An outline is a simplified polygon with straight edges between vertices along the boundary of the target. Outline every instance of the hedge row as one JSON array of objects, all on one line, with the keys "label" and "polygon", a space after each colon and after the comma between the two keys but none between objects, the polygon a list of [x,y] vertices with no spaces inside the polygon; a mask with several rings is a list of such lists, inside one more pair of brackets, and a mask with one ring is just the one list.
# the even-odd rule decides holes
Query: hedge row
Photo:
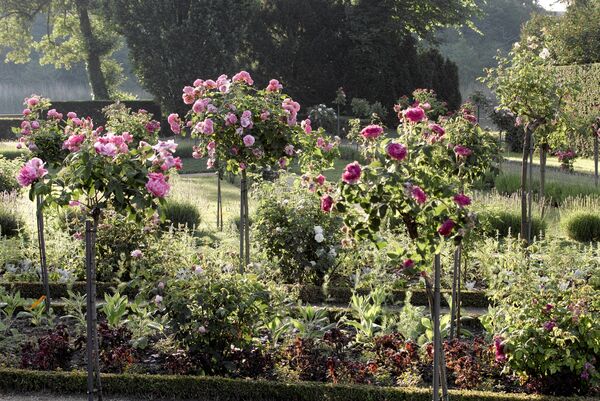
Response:
[{"label": "hedge row", "polygon": [[[347,287],[334,287],[328,288],[326,294],[321,287],[308,285],[300,288],[300,298],[303,302],[314,303],[348,304],[352,295],[352,289]],[[486,307],[491,303],[482,291],[461,291],[462,306],[467,307]],[[412,290],[411,304],[420,306],[428,305],[427,296],[425,290]],[[402,290],[396,290],[392,292],[392,297],[391,301],[394,303],[403,302],[406,296],[406,291]],[[448,305],[443,295],[450,295],[450,291],[442,291],[442,298],[441,303],[443,307]],[[368,294],[368,290],[358,290],[359,294],[364,295]]]},{"label": "hedge row", "polygon": [[[333,287],[328,289],[326,295],[321,287],[317,286],[306,285],[301,287],[299,295],[300,299],[304,302],[313,304],[322,303],[345,305],[349,303],[352,293],[352,289],[345,287]],[[45,293],[44,289],[41,283],[24,282],[5,282],[0,284],[3,287],[12,292],[20,291],[22,297],[37,299]],[[68,289],[70,288],[77,293],[85,293],[86,289],[86,282],[76,282],[72,284],[54,283],[50,283],[50,291],[52,298],[57,299],[68,296]],[[489,301],[483,292],[477,291],[461,291],[462,305],[465,307],[488,307]],[[427,297],[424,290],[413,290],[411,302],[414,305],[428,305]],[[392,293],[392,299],[393,303],[404,302],[407,291],[397,290]],[[111,292],[111,285],[107,283],[97,283],[97,292],[99,297],[103,297],[105,292]],[[369,292],[366,290],[359,290],[360,294],[364,295]],[[443,296],[442,298],[442,306],[448,306]],[[444,291],[441,293],[449,295],[449,291]]]},{"label": "hedge row", "polygon": [[0,119],[0,141],[16,140],[16,136],[12,133],[12,128],[20,125],[20,118],[4,117]]},{"label": "hedge row", "polygon": [[[301,382],[289,383],[258,380],[232,379],[217,377],[149,375],[133,374],[102,374],[103,392],[108,395],[136,397],[151,399],[183,399],[203,401],[381,401],[430,401],[432,391],[422,388],[396,388],[359,385],[341,385]],[[0,390],[15,392],[31,392],[48,391],[64,394],[80,394],[86,391],[86,376],[84,372],[49,372],[12,369],[0,369]],[[450,390],[450,399],[460,401],[535,401],[578,401],[595,400],[591,397],[560,397]]]}]

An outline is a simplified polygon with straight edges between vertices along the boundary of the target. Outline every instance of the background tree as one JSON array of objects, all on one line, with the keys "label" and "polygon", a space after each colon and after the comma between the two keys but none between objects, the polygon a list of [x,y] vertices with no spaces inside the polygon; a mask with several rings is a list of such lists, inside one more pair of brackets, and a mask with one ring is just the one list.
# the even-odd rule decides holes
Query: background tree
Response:
[{"label": "background tree", "polygon": [[[25,2],[18,0],[0,0],[0,17],[2,24],[0,31],[0,44],[8,50],[6,61],[24,63],[30,61],[32,52],[40,52],[40,64],[51,64],[58,68],[70,68],[74,65],[81,62],[85,63],[92,95],[96,99],[107,99],[114,95],[122,74],[122,67],[110,57],[120,46],[122,42],[116,33],[112,24],[107,21],[98,2],[94,0],[34,0]],[[32,33],[33,27],[41,17],[46,20],[46,34],[37,39]]]}]

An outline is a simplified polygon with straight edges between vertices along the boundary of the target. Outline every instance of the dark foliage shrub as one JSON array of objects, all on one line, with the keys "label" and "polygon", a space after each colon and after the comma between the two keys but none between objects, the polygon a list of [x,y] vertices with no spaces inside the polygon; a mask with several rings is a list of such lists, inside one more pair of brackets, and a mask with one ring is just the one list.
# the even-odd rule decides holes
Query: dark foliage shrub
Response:
[{"label": "dark foliage shrub", "polygon": [[29,342],[23,346],[21,360],[21,367],[25,368],[41,370],[53,370],[60,369],[65,370],[69,369],[71,358],[75,349],[71,346],[68,332],[64,326],[58,326],[52,330],[49,330],[47,334],[38,338],[37,345]]}]

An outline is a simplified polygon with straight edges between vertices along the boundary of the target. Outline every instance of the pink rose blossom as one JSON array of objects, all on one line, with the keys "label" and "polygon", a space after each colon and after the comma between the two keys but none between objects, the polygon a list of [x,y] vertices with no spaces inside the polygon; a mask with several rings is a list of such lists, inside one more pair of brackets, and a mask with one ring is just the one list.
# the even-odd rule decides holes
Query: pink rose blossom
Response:
[{"label": "pink rose blossom", "polygon": [[407,155],[407,148],[403,145],[398,143],[394,143],[392,142],[386,147],[386,151],[389,157],[395,160],[401,161],[405,159]]},{"label": "pink rose blossom", "polygon": [[350,184],[356,184],[359,180],[361,176],[362,169],[359,163],[356,161],[351,163],[346,166],[344,171],[342,175],[342,179],[345,183]]},{"label": "pink rose blossom", "polygon": [[301,128],[308,134],[310,134],[312,131],[311,121],[310,119],[306,119],[301,122]]},{"label": "pink rose blossom", "polygon": [[214,167],[215,163],[215,159],[209,158],[207,161],[207,167],[208,169],[212,169]]},{"label": "pink rose blossom", "polygon": [[240,119],[240,123],[243,128],[246,128],[251,129],[253,126],[252,118],[252,114],[250,110],[245,110],[242,114]]},{"label": "pink rose blossom", "polygon": [[74,112],[68,112],[67,114],[67,118],[72,119],[77,118],[77,114]]},{"label": "pink rose blossom", "polygon": [[74,207],[81,206],[81,203],[79,201],[75,200],[70,200],[68,204],[70,207]]},{"label": "pink rose blossom", "polygon": [[102,143],[101,141],[97,141],[94,145],[95,152],[103,156],[112,157],[116,156],[118,152],[118,150],[117,146],[113,143]]},{"label": "pink rose blossom", "polygon": [[40,124],[39,121],[32,121],[31,124],[31,128],[34,129],[38,129],[40,128]]},{"label": "pink rose blossom", "polygon": [[253,85],[254,82],[250,75],[247,71],[241,71],[233,76],[232,81],[235,82],[244,82],[249,85]]},{"label": "pink rose blossom", "polygon": [[266,89],[269,92],[275,92],[281,90],[283,87],[278,80],[274,79],[271,79]]},{"label": "pink rose blossom", "polygon": [[418,186],[411,186],[410,191],[410,193],[412,197],[416,202],[420,204],[424,204],[427,200],[427,196],[425,192]]},{"label": "pink rose blossom", "polygon": [[332,210],[333,205],[334,201],[332,197],[326,194],[322,196],[321,201],[321,210],[328,213]]},{"label": "pink rose blossom", "polygon": [[319,174],[315,179],[316,183],[321,186],[325,183],[326,179],[326,177],[321,174]]},{"label": "pink rose blossom", "polygon": [[246,147],[251,147],[255,142],[255,138],[251,135],[247,135],[243,137],[243,142]]},{"label": "pink rose blossom", "polygon": [[456,223],[451,219],[447,219],[447,220],[443,222],[441,226],[438,228],[437,232],[441,235],[445,237],[449,236],[454,228]]},{"label": "pink rose blossom", "polygon": [[440,125],[435,123],[431,123],[428,127],[431,131],[440,137],[444,135],[445,135],[445,129]]},{"label": "pink rose blossom", "polygon": [[226,116],[225,121],[225,125],[227,126],[231,126],[236,124],[238,120],[237,116],[233,113],[228,113]]},{"label": "pink rose blossom", "polygon": [[406,259],[402,264],[402,269],[408,269],[414,267],[415,264],[413,260],[411,259]]},{"label": "pink rose blossom", "polygon": [[67,149],[71,152],[76,152],[80,150],[81,145],[86,137],[82,134],[77,134],[75,135],[71,135],[68,139],[64,141],[63,145],[63,149]]},{"label": "pink rose blossom", "polygon": [[27,116],[31,114],[31,110],[28,108],[24,109],[22,112],[23,116]]},{"label": "pink rose blossom", "polygon": [[197,88],[197,87],[201,87],[203,85],[204,81],[201,79],[197,79],[193,82],[193,86]]},{"label": "pink rose blossom", "polygon": [[454,201],[458,206],[463,207],[467,206],[471,204],[471,198],[466,195],[462,194],[456,194],[453,198]]},{"label": "pink rose blossom", "polygon": [[281,169],[285,169],[287,166],[288,160],[285,158],[283,157],[278,160],[278,164]]},{"label": "pink rose blossom", "polygon": [[161,173],[148,173],[148,181],[146,184],[146,188],[153,196],[161,198],[165,197],[169,193],[170,187],[169,183],[166,180],[165,176]]},{"label": "pink rose blossom", "polygon": [[141,258],[143,255],[142,251],[138,249],[136,249],[132,251],[130,255],[134,258]]},{"label": "pink rose blossom", "polygon": [[212,119],[208,118],[207,118],[203,121],[198,123],[195,128],[197,131],[203,134],[210,135],[214,133],[214,125]]},{"label": "pink rose blossom", "polygon": [[402,113],[405,118],[412,123],[417,123],[426,119],[426,115],[424,110],[420,107],[418,106],[416,107],[410,107],[403,111]]},{"label": "pink rose blossom", "polygon": [[17,180],[19,184],[23,187],[30,185],[39,179],[45,176],[49,172],[44,167],[45,163],[41,159],[34,157],[25,164],[20,170],[17,176]]},{"label": "pink rose blossom", "polygon": [[270,116],[270,112],[267,110],[265,111],[264,111],[260,114],[260,118],[262,121],[266,121],[269,117]]},{"label": "pink rose blossom", "polygon": [[28,106],[32,107],[37,105],[39,102],[39,98],[34,96],[35,97],[28,98],[26,101],[28,105]]},{"label": "pink rose blossom", "polygon": [[56,109],[50,109],[47,113],[47,117],[53,119],[59,120],[63,117],[62,113],[57,112]]},{"label": "pink rose blossom", "polygon": [[382,127],[381,126],[372,124],[373,125],[369,125],[362,130],[360,134],[365,138],[368,139],[374,139],[382,135],[384,131]]},{"label": "pink rose blossom", "polygon": [[461,145],[456,145],[454,148],[454,153],[459,157],[467,157],[472,154],[472,150],[469,148],[465,146]]}]

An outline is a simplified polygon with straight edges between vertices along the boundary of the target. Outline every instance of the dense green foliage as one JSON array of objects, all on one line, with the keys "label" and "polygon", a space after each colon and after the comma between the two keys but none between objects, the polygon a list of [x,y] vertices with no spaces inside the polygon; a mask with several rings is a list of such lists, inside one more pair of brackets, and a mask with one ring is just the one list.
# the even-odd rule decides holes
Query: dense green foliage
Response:
[{"label": "dense green foliage", "polygon": [[0,211],[0,236],[4,237],[13,237],[19,234],[19,230],[23,228],[24,224],[23,219],[18,215],[12,211],[2,208]]},{"label": "dense green foliage", "polygon": [[[144,87],[158,98],[162,104],[171,110],[182,109],[177,102],[182,87],[199,76],[216,78],[221,72],[247,69],[259,79],[278,78],[294,98],[308,105],[332,102],[338,88],[343,85],[349,97],[367,98],[370,102],[379,101],[388,108],[402,95],[408,94],[418,87],[432,87],[455,109],[460,101],[457,67],[434,50],[418,52],[416,39],[410,33],[428,36],[436,27],[463,24],[476,9],[471,0],[455,0],[443,3],[403,1],[367,1],[306,0],[290,2],[281,0],[229,2],[206,0],[193,2],[173,3],[157,1],[138,3],[121,0],[110,0],[112,16],[127,40],[135,67]],[[198,43],[203,43],[202,51],[198,51]],[[219,29],[228,25],[228,30]]]},{"label": "dense green foliage", "polygon": [[177,201],[170,199],[166,203],[161,209],[161,212],[164,213],[165,221],[166,225],[172,225],[175,227],[183,226],[192,229],[197,228],[200,223],[201,219],[200,213],[194,204],[182,201]]},{"label": "dense green foliage", "polygon": [[5,192],[11,192],[15,191],[19,189],[19,185],[16,179],[16,177],[20,164],[20,160],[15,161],[13,160],[7,160],[4,156],[0,154],[0,193]]},{"label": "dense green foliage", "polygon": [[600,241],[600,216],[591,212],[579,211],[567,215],[561,222],[568,236],[572,239],[582,242]]}]

